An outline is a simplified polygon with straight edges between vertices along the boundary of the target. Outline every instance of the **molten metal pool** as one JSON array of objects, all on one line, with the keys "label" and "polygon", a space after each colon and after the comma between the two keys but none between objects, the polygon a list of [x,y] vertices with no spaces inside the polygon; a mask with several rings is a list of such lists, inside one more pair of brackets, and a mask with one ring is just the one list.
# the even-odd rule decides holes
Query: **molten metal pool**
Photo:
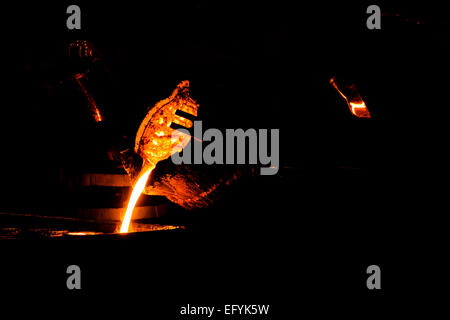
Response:
[{"label": "molten metal pool", "polygon": [[[0,212],[0,240],[9,239],[34,239],[38,238],[87,237],[109,237],[113,236],[120,237],[119,230],[121,224],[116,221],[99,221],[65,217],[40,216],[32,214],[4,213]],[[155,231],[182,230],[184,226],[158,224],[132,221],[129,226],[129,234],[142,234]]]}]

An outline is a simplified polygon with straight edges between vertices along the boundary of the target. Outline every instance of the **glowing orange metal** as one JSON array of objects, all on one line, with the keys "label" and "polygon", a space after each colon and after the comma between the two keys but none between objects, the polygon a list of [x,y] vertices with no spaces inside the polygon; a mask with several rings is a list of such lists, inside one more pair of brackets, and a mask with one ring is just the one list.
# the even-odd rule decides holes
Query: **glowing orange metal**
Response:
[{"label": "glowing orange metal", "polygon": [[189,81],[182,81],[168,98],[160,101],[149,111],[139,127],[136,137],[135,144],[135,152],[141,155],[148,163],[156,165],[156,163],[169,157],[174,153],[180,151],[189,141],[190,137],[177,130],[170,128],[172,122],[190,129],[194,123],[190,120],[175,114],[178,109],[194,116],[197,116],[198,104],[189,95]]},{"label": "glowing orange metal", "polygon": [[343,97],[347,103],[352,114],[360,118],[371,118],[369,111],[365,103],[361,97],[355,85],[353,84],[345,86],[341,86],[340,90],[334,77],[330,79],[330,83],[339,93]]},{"label": "glowing orange metal", "polygon": [[79,87],[79,88],[83,93],[85,96],[87,100],[89,110],[95,122],[99,122],[103,121],[103,118],[97,105],[93,97],[86,88],[82,82],[81,79],[85,75],[81,73],[74,75],[74,78]]},{"label": "glowing orange metal", "polygon": [[98,235],[103,233],[99,232],[94,232],[87,231],[83,232],[68,232],[67,235],[75,236],[79,236],[94,235]]},{"label": "glowing orange metal", "polygon": [[132,212],[136,204],[136,203],[145,187],[146,183],[151,172],[153,168],[152,168],[148,170],[138,179],[138,180],[132,192],[127,208],[127,210],[124,217],[122,221],[122,224],[120,229],[120,233],[127,233],[128,231],[132,215]]},{"label": "glowing orange metal", "polygon": [[133,189],[123,221],[121,226],[120,233],[124,233],[128,232],[133,210],[140,195],[145,188],[150,173],[159,161],[166,159],[176,152],[179,152],[190,141],[190,136],[174,129],[170,128],[171,124],[175,123],[188,128],[192,127],[192,121],[175,114],[176,110],[181,110],[192,115],[197,116],[198,104],[189,95],[189,81],[182,81],[168,98],[160,101],[147,113],[138,130],[135,142],[135,152],[139,154],[143,159],[143,163],[141,172],[145,172],[140,177]]}]

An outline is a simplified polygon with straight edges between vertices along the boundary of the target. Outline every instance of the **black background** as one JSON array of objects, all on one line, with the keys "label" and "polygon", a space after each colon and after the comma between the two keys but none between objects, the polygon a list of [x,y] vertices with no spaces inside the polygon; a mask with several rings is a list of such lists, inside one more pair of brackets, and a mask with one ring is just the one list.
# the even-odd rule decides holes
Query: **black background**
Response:
[{"label": "black background", "polygon": [[[206,126],[221,128],[280,128],[281,167],[277,176],[265,176],[237,189],[226,200],[210,208],[189,213],[189,232],[128,237],[122,240],[2,241],[2,292],[19,294],[15,300],[25,305],[33,301],[49,312],[67,302],[70,312],[87,308],[102,315],[121,313],[159,319],[175,319],[181,304],[218,305],[237,303],[271,304],[272,319],[299,316],[309,310],[320,316],[344,315],[361,318],[396,307],[400,314],[421,307],[423,294],[436,293],[435,288],[443,285],[445,251],[440,250],[445,238],[442,221],[445,207],[437,206],[445,193],[439,181],[445,179],[440,164],[444,162],[449,60],[449,22],[444,6],[377,3],[384,13],[400,13],[382,17],[382,30],[366,30],[366,8],[370,3],[349,4],[303,3],[295,5],[192,2],[155,4],[125,1],[116,3],[78,2],[82,11],[82,31],[66,30],[66,2],[6,5],[2,11],[3,54],[2,135],[2,209],[60,214],[64,199],[55,207],[48,203],[58,189],[55,177],[62,163],[88,165],[95,146],[84,146],[93,130],[74,103],[51,93],[66,75],[63,58],[65,47],[71,39],[90,39],[104,55],[109,69],[104,79],[98,79],[97,96],[111,120],[108,135],[133,135],[148,106],[167,96],[180,81],[190,79],[192,94],[200,104],[200,115]],[[361,120],[351,115],[346,104],[327,82],[334,74],[355,82],[373,117]],[[82,291],[67,291],[65,268],[72,263],[82,268]],[[382,269],[382,291],[366,290],[366,268],[373,263]],[[51,296],[41,303],[44,294]]]}]

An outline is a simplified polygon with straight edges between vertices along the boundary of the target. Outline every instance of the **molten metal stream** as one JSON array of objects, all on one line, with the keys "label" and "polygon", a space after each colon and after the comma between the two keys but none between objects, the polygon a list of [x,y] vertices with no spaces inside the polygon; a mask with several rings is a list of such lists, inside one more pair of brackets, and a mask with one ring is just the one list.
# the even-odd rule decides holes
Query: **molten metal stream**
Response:
[{"label": "molten metal stream", "polygon": [[131,219],[133,210],[140,196],[146,185],[146,183],[150,174],[153,169],[154,168],[151,168],[145,172],[138,180],[132,192],[128,205],[127,210],[123,219],[122,224],[120,229],[120,233],[127,233],[129,228],[129,226]]}]

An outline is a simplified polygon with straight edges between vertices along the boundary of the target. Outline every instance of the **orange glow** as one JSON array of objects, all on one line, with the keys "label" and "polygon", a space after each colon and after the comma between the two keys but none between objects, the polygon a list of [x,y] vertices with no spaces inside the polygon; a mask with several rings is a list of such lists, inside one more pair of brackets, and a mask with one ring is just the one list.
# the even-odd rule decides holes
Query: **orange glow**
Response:
[{"label": "orange glow", "polygon": [[369,111],[365,103],[361,97],[355,85],[353,84],[345,86],[341,86],[341,90],[339,87],[334,77],[330,79],[330,83],[346,101],[352,114],[360,118],[371,118]]},{"label": "orange glow", "polygon": [[93,232],[87,231],[85,232],[68,232],[67,235],[75,236],[79,236],[94,235],[98,235],[103,233],[97,232]]},{"label": "orange glow", "polygon": [[182,81],[168,98],[160,101],[152,108],[148,112],[141,124],[136,135],[135,146],[135,152],[143,158],[143,162],[141,172],[144,172],[137,182],[132,192],[124,218],[123,217],[120,233],[126,233],[128,232],[133,210],[139,197],[144,190],[149,176],[151,172],[158,162],[166,159],[176,152],[179,152],[190,141],[190,136],[178,130],[174,130],[169,126],[173,123],[189,128],[193,125],[192,121],[176,114],[177,109],[197,117],[198,104],[189,95],[189,81]]},{"label": "orange glow", "polygon": [[138,200],[146,185],[146,183],[150,174],[153,169],[154,168],[151,168],[145,172],[138,180],[136,184],[133,189],[127,208],[125,215],[122,221],[122,224],[120,229],[120,233],[127,233],[129,228],[130,220],[131,222],[132,212]]},{"label": "orange glow", "polygon": [[370,118],[370,114],[363,100],[362,102],[358,103],[350,102],[351,109],[352,113],[358,117],[361,117]]},{"label": "orange glow", "polygon": [[88,91],[82,82],[81,79],[85,75],[81,73],[74,75],[75,82],[76,81],[79,86],[80,90],[82,91],[85,96],[87,100],[89,110],[95,122],[99,122],[103,121],[103,118],[97,105],[93,97]]},{"label": "orange glow", "polygon": [[176,114],[177,109],[197,117],[198,104],[189,95],[189,81],[182,81],[169,97],[158,102],[149,111],[142,122],[137,133],[135,143],[135,152],[141,155],[145,161],[156,166],[156,163],[169,157],[174,153],[180,151],[189,142],[190,137],[180,131],[171,128],[172,123],[180,125],[186,128],[191,128],[193,124],[192,121]]}]

